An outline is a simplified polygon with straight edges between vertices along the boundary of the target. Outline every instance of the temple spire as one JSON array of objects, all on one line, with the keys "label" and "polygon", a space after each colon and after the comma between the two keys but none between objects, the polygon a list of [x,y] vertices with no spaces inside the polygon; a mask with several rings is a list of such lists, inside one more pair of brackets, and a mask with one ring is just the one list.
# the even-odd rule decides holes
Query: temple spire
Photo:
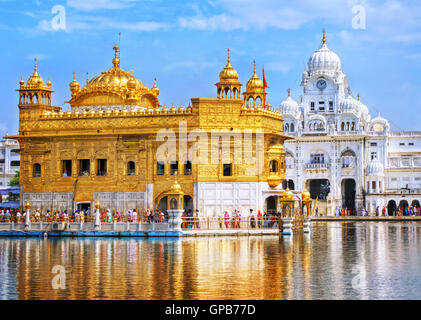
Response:
[{"label": "temple spire", "polygon": [[227,63],[230,64],[230,48],[227,49],[228,54]]},{"label": "temple spire", "polygon": [[326,31],[327,30],[323,29],[323,38],[322,41],[324,45],[326,42]]}]

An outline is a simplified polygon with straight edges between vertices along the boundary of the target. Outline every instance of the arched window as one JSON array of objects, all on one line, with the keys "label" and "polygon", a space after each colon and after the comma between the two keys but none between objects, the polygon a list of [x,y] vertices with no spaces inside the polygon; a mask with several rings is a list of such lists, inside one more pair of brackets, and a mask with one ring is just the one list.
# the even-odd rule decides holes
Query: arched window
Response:
[{"label": "arched window", "polygon": [[129,161],[127,165],[127,175],[130,176],[134,176],[135,174],[135,163],[133,161]]},{"label": "arched window", "polygon": [[282,188],[285,190],[286,188],[287,190],[288,182],[287,180],[283,180],[282,184]]},{"label": "arched window", "polygon": [[278,172],[278,162],[275,160],[271,160],[270,163],[270,172],[274,172],[272,173]]},{"label": "arched window", "polygon": [[260,97],[257,97],[256,100],[256,104],[254,105],[258,106],[261,106],[262,105],[262,101]]},{"label": "arched window", "polygon": [[289,125],[287,122],[285,125],[285,132],[288,132],[289,130]]},{"label": "arched window", "polygon": [[351,123],[347,122],[346,130],[349,131],[350,129],[350,124]]},{"label": "arched window", "polygon": [[33,177],[41,177],[41,165],[37,163],[36,162],[33,166]]},{"label": "arched window", "polygon": [[341,131],[345,131],[345,124],[343,121],[341,124]]},{"label": "arched window", "polygon": [[230,98],[231,91],[230,90],[227,86],[224,90],[225,94],[225,98],[228,99]]},{"label": "arched window", "polygon": [[238,92],[237,88],[234,88],[233,91],[233,98],[236,99],[238,98],[237,94]]},{"label": "arched window", "polygon": [[291,123],[290,128],[290,132],[294,132],[294,125],[295,124]]},{"label": "arched window", "polygon": [[290,190],[294,190],[295,186],[293,180],[288,180],[288,187]]},{"label": "arched window", "polygon": [[352,122],[351,131],[355,131],[355,122]]},{"label": "arched window", "polygon": [[248,104],[246,105],[250,106],[254,106],[254,101],[253,97],[250,97],[248,100]]}]

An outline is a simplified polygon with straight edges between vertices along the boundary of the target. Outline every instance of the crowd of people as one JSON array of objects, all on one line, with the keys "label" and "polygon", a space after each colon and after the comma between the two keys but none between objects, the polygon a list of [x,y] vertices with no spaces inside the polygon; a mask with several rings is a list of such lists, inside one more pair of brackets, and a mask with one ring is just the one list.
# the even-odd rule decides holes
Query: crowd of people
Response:
[{"label": "crowd of people", "polygon": [[[258,210],[256,215],[252,209],[244,216],[237,208],[230,213],[228,210],[211,220],[205,220],[209,223],[216,223],[220,229],[239,228],[249,227],[254,228],[271,227],[276,226],[277,222],[281,216],[281,212],[277,212],[272,210],[266,211]],[[136,209],[128,210],[126,214],[123,214],[117,210],[104,209],[100,209],[100,220],[104,223],[120,222],[141,223],[166,223],[169,219],[168,213],[164,210],[145,210],[141,211]],[[65,210],[50,210],[42,211],[37,209],[31,211],[30,218],[31,222],[94,222],[95,216],[90,210],[76,210],[70,214]],[[375,216],[421,216],[421,208],[414,206],[402,207],[391,213],[388,212],[388,208],[378,206],[375,211]],[[182,229],[200,229],[200,225],[204,220],[200,217],[198,209],[194,210],[190,209],[183,212],[182,217]],[[21,223],[25,222],[26,217],[26,213],[17,209],[12,209],[0,208],[0,222],[10,222]],[[335,216],[368,216],[368,212],[363,208],[359,213],[351,208],[347,208],[335,207]],[[314,216],[320,216],[324,215],[317,206],[314,211]]]},{"label": "crowd of people", "polygon": [[[168,221],[168,214],[161,210],[148,210],[140,212],[137,209],[129,210],[125,216],[118,211],[107,209],[100,209],[100,221],[105,223],[118,222],[126,222],[137,223],[141,222],[148,223],[163,223]],[[72,213],[68,213],[67,210],[50,210],[42,211],[38,209],[34,210],[31,210],[30,217],[31,222],[93,222],[96,215],[91,213],[90,209],[85,210],[76,210]],[[4,209],[0,209],[0,222],[11,222],[20,223],[25,221],[26,215],[25,211],[22,212],[18,209]]]}]

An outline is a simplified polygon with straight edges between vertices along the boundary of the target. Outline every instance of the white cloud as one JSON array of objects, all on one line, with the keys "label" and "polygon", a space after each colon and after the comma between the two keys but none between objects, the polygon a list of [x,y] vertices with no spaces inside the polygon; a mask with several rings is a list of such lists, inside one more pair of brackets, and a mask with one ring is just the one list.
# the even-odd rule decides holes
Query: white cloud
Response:
[{"label": "white cloud", "polygon": [[137,0],[67,0],[67,6],[76,9],[85,11],[89,11],[103,9],[107,9],[111,10],[116,9],[123,9],[131,6]]},{"label": "white cloud", "polygon": [[[70,32],[76,30],[92,30],[115,29],[121,30],[142,31],[152,31],[170,28],[168,24],[163,22],[147,21],[121,22],[114,20],[110,18],[95,16],[85,16],[73,15],[66,19],[66,29],[63,31]],[[37,29],[41,31],[53,32],[58,30],[53,29],[51,25],[51,21],[45,20],[41,20],[38,25]]]},{"label": "white cloud", "polygon": [[[205,2],[195,9],[192,15],[178,18],[178,25],[183,28],[202,30],[220,30],[224,31],[257,29],[262,30],[269,28],[284,30],[296,30],[313,24],[324,25],[337,25],[343,30],[338,36],[345,42],[350,42],[351,36],[365,42],[374,41],[391,41],[406,44],[415,43],[421,41],[421,20],[418,16],[421,9],[421,1],[413,1],[402,3],[396,0],[326,0],[322,1],[306,0],[299,0],[288,2],[281,2],[277,0],[232,0],[228,1],[214,0],[210,5]],[[352,30],[352,21],[353,17],[352,8],[356,5],[362,5],[366,10],[366,30]]]}]

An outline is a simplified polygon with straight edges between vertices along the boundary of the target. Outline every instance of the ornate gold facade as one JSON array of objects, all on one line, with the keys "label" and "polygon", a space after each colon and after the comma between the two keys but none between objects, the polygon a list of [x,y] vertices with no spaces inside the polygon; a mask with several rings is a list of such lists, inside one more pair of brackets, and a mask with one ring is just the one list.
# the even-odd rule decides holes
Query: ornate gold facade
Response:
[{"label": "ornate gold facade", "polygon": [[[203,182],[260,182],[276,188],[284,179],[285,169],[283,142],[286,138],[283,134],[282,115],[268,106],[257,105],[263,83],[257,76],[255,71],[247,86],[247,91],[241,100],[241,84],[238,80],[238,75],[231,65],[229,59],[227,65],[221,73],[217,85],[217,98],[193,98],[187,108],[161,106],[158,100],[159,90],[155,83],[150,89],[131,73],[120,69],[119,48],[114,46],[115,55],[111,69],[89,80],[83,88],[75,79],[70,83],[71,97],[69,110],[51,105],[51,81],[45,85],[35,66],[35,71],[26,84],[21,79],[19,91],[19,135],[15,136],[21,147],[21,182],[24,200],[30,198],[35,207],[46,209],[72,209],[79,203],[91,203],[102,193],[116,200],[110,209],[124,210],[133,205],[142,209],[158,207],[158,202],[177,180],[184,194],[194,201],[186,207],[199,204],[201,195],[195,194],[195,184]],[[210,154],[208,162],[195,164],[179,161],[177,171],[166,162],[162,172],[157,162],[157,149],[163,142],[157,140],[157,133],[162,129],[175,131],[178,146],[180,135],[180,123],[186,123],[188,133],[193,129],[208,133],[215,132],[242,132],[246,129],[255,132],[264,131],[264,169],[257,174],[247,174],[247,169],[253,164],[237,163],[231,147],[229,167],[231,175],[224,175],[224,163],[211,163]],[[256,136],[253,140],[252,156],[256,156]],[[133,194],[127,200],[122,193]],[[195,141],[188,141],[188,147],[194,146]],[[124,208],[117,208],[118,204],[124,202]],[[212,144],[209,138],[209,151]],[[253,98],[253,104],[247,102]],[[137,198],[136,194],[144,194]]]}]

